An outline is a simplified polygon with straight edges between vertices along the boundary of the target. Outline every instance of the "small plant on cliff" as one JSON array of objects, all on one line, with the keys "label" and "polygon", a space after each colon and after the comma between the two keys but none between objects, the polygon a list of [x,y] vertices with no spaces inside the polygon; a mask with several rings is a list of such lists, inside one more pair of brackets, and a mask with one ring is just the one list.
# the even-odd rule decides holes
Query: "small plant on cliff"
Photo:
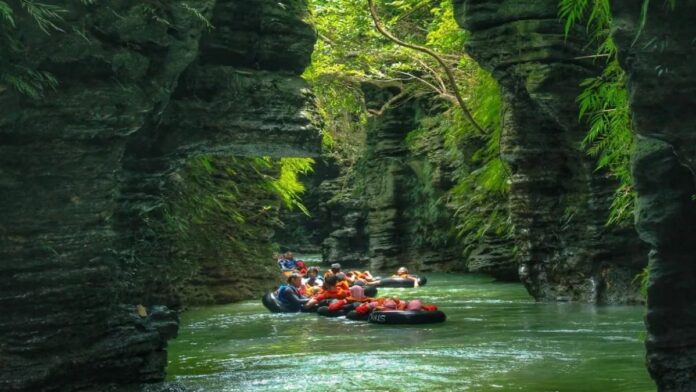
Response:
[{"label": "small plant on cliff", "polygon": [[301,201],[301,195],[305,190],[304,184],[297,178],[301,174],[309,174],[313,169],[314,160],[310,158],[300,158],[286,157],[280,159],[280,173],[277,178],[269,182],[270,188],[279,196],[283,203],[288,209],[297,208],[309,216],[309,212]]},{"label": "small plant on cliff", "polygon": [[619,64],[616,47],[610,33],[612,17],[609,0],[561,0],[559,6],[559,14],[565,21],[565,29],[566,35],[579,21],[585,21],[597,47],[596,60],[604,61],[604,69],[601,75],[586,80],[582,83],[583,91],[578,98],[580,106],[580,118],[589,122],[589,130],[583,142],[583,146],[590,155],[597,157],[597,170],[605,170],[619,182],[609,213],[607,224],[628,224],[633,215],[635,197],[630,170],[630,153],[632,149],[634,138],[631,126],[631,118],[625,73]]},{"label": "small plant on cliff", "polygon": [[21,0],[19,9],[14,8],[4,1],[0,1],[0,93],[8,87],[13,89],[22,94],[36,99],[42,96],[46,88],[56,88],[57,80],[48,72],[35,69],[27,63],[24,53],[24,49],[17,35],[16,21],[18,16],[16,12],[23,12],[32,19],[41,30],[47,34],[52,31],[63,31],[57,24],[63,19],[61,15],[64,11],[58,6],[26,0]]}]

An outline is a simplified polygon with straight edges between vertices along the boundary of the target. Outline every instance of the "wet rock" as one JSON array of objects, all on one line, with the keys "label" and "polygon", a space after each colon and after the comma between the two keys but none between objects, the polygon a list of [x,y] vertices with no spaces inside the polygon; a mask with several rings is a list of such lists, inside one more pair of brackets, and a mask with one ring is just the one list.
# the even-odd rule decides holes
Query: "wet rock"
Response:
[{"label": "wet rock", "polygon": [[696,12],[696,4],[692,1],[677,2],[674,10],[658,2],[649,4],[647,18],[642,23],[641,4],[624,1],[611,1],[614,18],[614,35],[622,65],[628,74],[634,129],[638,136],[632,168],[637,195],[636,227],[641,237],[650,247],[650,273],[646,322],[648,330],[646,343],[648,367],[660,391],[696,391],[696,313],[694,309],[696,270],[696,230],[693,224],[696,220],[696,205],[693,198],[696,191],[694,176],[696,165],[696,73],[694,69],[696,47],[693,39],[696,34],[693,17]]},{"label": "wet rock", "polygon": [[523,2],[511,0],[454,0],[455,14],[460,25],[472,32],[467,44],[467,51],[485,68],[490,70],[501,86],[505,107],[504,126],[501,147],[502,157],[511,168],[510,208],[515,228],[516,254],[525,272],[522,280],[531,294],[539,300],[620,303],[641,301],[637,286],[629,284],[646,263],[644,251],[632,227],[618,228],[605,226],[612,193],[616,185],[605,173],[595,171],[596,162],[579,147],[588,127],[578,121],[578,108],[576,102],[582,80],[599,73],[596,63],[582,58],[592,50],[585,29],[578,25],[566,38],[558,13],[558,2],[554,0]]},{"label": "wet rock", "polygon": [[519,282],[520,278],[518,274],[518,265],[513,250],[513,243],[510,239],[497,237],[492,235],[484,237],[479,244],[469,253],[467,266],[470,272],[475,272],[486,273],[502,281]]},{"label": "wet rock", "polygon": [[381,113],[372,116],[368,122],[366,134],[367,142],[364,177],[367,208],[367,231],[369,235],[370,269],[378,271],[390,271],[404,265],[416,270],[438,270],[465,269],[461,259],[462,250],[453,232],[452,208],[442,201],[444,193],[453,186],[451,170],[445,163],[442,136],[433,135],[423,148],[410,148],[407,139],[409,133],[419,128],[419,119],[429,112],[436,113],[439,109],[431,102],[415,98],[405,102],[398,102],[388,107],[383,105],[399,92],[398,88],[364,84],[363,89],[367,108]]}]

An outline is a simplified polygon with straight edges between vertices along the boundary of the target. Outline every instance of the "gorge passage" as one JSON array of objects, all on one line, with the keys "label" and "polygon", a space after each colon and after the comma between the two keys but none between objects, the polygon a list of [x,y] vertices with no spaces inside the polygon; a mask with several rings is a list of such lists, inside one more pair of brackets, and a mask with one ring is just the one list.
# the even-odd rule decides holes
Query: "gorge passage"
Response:
[{"label": "gorge passage", "polygon": [[[478,0],[375,2],[384,24],[395,36],[438,51],[454,71],[460,91],[486,133],[476,133],[463,118],[434,59],[394,45],[374,30],[366,2],[311,0],[52,1],[0,0],[0,310],[0,389],[9,391],[102,390],[109,388],[164,388],[168,341],[179,333],[178,311],[196,305],[225,304],[257,297],[278,283],[272,254],[281,248],[322,253],[322,262],[386,271],[406,264],[412,271],[483,272],[504,281],[521,282],[534,301],[588,306],[642,303],[640,279],[647,289],[647,368],[660,391],[696,391],[696,259],[695,106],[696,0],[656,1]],[[464,326],[447,334],[468,334]]]}]

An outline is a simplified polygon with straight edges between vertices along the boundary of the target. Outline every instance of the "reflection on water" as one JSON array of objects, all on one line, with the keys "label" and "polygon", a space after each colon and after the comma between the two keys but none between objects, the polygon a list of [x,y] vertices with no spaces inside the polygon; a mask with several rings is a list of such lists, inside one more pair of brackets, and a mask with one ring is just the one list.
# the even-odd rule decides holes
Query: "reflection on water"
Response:
[{"label": "reflection on water", "polygon": [[429,276],[428,286],[417,289],[388,289],[380,292],[437,303],[449,318],[445,323],[423,326],[388,326],[324,318],[311,314],[270,314],[256,301],[194,309],[183,315],[179,339],[172,342],[169,351],[169,378],[199,391],[344,390],[349,389],[389,391],[436,390],[505,391],[651,391],[655,389],[644,368],[644,351],[641,339],[643,307],[615,306],[599,307],[576,304],[537,304],[529,298],[521,285],[496,283],[484,276],[436,274]]}]

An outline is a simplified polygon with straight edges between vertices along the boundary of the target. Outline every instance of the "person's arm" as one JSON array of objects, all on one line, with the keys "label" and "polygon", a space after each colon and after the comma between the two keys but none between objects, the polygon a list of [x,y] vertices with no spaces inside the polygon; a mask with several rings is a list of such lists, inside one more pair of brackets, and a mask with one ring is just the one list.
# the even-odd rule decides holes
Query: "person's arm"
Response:
[{"label": "person's arm", "polygon": [[284,294],[286,299],[293,305],[299,307],[300,307],[309,301],[309,299],[307,298],[301,297],[296,294],[294,290],[287,289]]}]

